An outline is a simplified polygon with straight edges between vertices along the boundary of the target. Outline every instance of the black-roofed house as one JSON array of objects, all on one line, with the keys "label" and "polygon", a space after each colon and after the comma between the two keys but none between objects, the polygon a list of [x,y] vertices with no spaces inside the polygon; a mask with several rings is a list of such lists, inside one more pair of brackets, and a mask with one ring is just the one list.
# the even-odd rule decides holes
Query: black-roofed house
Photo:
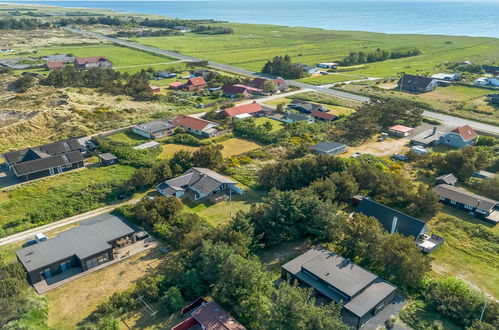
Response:
[{"label": "black-roofed house", "polygon": [[399,89],[407,90],[408,91],[422,93],[432,91],[437,87],[438,80],[430,77],[421,76],[406,74],[404,74],[398,82]]},{"label": "black-roofed house", "polygon": [[323,106],[319,104],[309,102],[297,99],[294,99],[289,105],[289,107],[303,113],[311,114],[311,113],[316,111],[327,112],[327,109]]},{"label": "black-roofed house", "polygon": [[437,184],[446,184],[454,186],[456,184],[457,180],[457,178],[452,174],[446,174],[436,178],[435,180]]},{"label": "black-roofed house", "polygon": [[85,271],[110,261],[114,259],[113,250],[118,247],[118,242],[124,239],[130,243],[136,241],[133,235],[135,231],[120,219],[110,214],[106,214],[81,222],[79,227],[74,228],[61,233],[57,237],[25,247],[15,252],[18,260],[25,269],[28,274],[30,282],[34,284],[69,270],[76,268],[81,271]]},{"label": "black-roofed house", "polygon": [[156,188],[158,192],[167,197],[173,197],[182,198],[191,191],[194,200],[199,200],[210,196],[214,196],[233,193],[241,195],[243,194],[243,190],[237,186],[237,182],[234,181],[209,169],[193,167],[180,176],[160,183]]},{"label": "black-roofed house", "polygon": [[495,223],[499,222],[499,202],[488,198],[477,195],[460,188],[445,184],[439,184],[434,189],[435,193],[439,196],[442,203],[465,211],[473,215],[478,218],[491,221]]},{"label": "black-roofed house", "polygon": [[335,142],[331,142],[325,141],[327,142],[321,142],[313,146],[311,146],[312,151],[318,154],[323,154],[334,155],[341,154],[346,152],[346,145],[341,143]]},{"label": "black-roofed house", "polygon": [[490,74],[499,75],[499,66],[486,65],[482,65],[483,70],[487,73]]},{"label": "black-roofed house", "polygon": [[132,129],[133,133],[137,134],[150,139],[156,139],[168,136],[173,134],[176,126],[168,122],[157,120],[159,121],[154,121],[140,124],[133,127]]},{"label": "black-roofed house", "polygon": [[118,158],[114,155],[110,153],[103,153],[98,155],[100,162],[101,165],[105,166],[109,166],[114,165],[118,163]]},{"label": "black-roofed house", "polygon": [[443,238],[434,234],[428,235],[427,233],[429,229],[426,223],[420,220],[399,211],[378,203],[367,197],[363,197],[360,202],[355,212],[361,213],[367,216],[376,218],[383,228],[391,234],[398,233],[407,237],[413,237],[418,248],[423,252],[428,253],[432,251],[444,242]]},{"label": "black-roofed house", "polygon": [[312,287],[316,293],[331,301],[343,303],[342,315],[344,322],[357,328],[361,326],[391,303],[395,295],[397,287],[355,264],[349,260],[327,250],[319,248],[314,248],[301,255],[282,266],[280,275],[285,279],[296,279],[301,283]]},{"label": "black-roofed house", "polygon": [[6,153],[2,155],[7,166],[19,180],[26,181],[40,178],[73,170],[84,166],[84,161],[82,153],[86,148],[76,139],[62,141],[48,144],[36,147]]},{"label": "black-roofed house", "polygon": [[293,113],[291,112],[287,112],[282,120],[283,121],[287,123],[303,122],[312,123],[315,121],[313,117],[305,115]]}]

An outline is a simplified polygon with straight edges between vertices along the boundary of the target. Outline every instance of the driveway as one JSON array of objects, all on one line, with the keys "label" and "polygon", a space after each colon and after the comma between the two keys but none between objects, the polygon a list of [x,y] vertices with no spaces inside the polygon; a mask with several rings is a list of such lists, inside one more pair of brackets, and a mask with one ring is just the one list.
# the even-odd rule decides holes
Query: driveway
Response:
[{"label": "driveway", "polygon": [[[405,304],[404,298],[400,296],[396,296],[390,305],[386,306],[382,311],[368,321],[362,328],[366,330],[375,330],[383,326],[386,320],[392,315],[396,316],[398,318],[398,314]],[[400,321],[398,319],[394,326],[392,329],[399,330],[407,330],[412,329]]]}]

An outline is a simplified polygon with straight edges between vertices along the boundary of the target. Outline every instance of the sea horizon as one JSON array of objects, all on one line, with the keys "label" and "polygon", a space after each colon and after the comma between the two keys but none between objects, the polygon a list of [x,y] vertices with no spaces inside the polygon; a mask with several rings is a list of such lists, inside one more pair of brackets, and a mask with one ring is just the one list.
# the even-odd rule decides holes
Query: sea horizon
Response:
[{"label": "sea horizon", "polygon": [[392,34],[427,34],[499,38],[499,29],[496,24],[499,20],[499,1],[427,0],[420,1],[410,0],[383,0],[379,1],[359,0],[253,0],[249,7],[247,2],[224,0],[192,0],[140,1],[18,1],[0,1],[2,4],[39,5],[76,8],[103,9],[129,13],[161,15],[171,18],[196,19],[211,19],[236,23],[281,25],[285,26],[319,28],[330,30],[374,32]]}]

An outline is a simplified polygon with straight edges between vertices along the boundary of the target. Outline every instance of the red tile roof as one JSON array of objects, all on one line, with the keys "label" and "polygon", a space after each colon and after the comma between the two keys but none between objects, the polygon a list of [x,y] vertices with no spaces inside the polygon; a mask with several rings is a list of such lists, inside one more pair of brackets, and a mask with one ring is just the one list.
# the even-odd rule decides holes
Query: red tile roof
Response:
[{"label": "red tile roof", "polygon": [[337,118],[337,116],[336,115],[321,111],[313,111],[311,114],[311,116],[318,118],[319,118],[331,121]]},{"label": "red tile roof", "polygon": [[248,113],[249,114],[259,112],[263,110],[262,106],[260,104],[256,103],[252,103],[250,104],[242,105],[224,109],[223,112],[226,116],[233,117],[237,115]]},{"label": "red tile roof", "polygon": [[229,314],[217,303],[213,301],[206,304],[202,306],[196,310],[192,313],[192,317],[201,325],[203,329],[208,330],[245,330],[246,328],[242,325],[234,318]]},{"label": "red tile roof", "polygon": [[186,83],[180,82],[173,82],[168,85],[168,86],[172,88],[177,88],[184,85]]},{"label": "red tile roof", "polygon": [[178,126],[185,127],[201,131],[206,128],[206,126],[211,122],[201,119],[184,115],[179,115],[172,120],[172,123]]},{"label": "red tile roof", "polygon": [[285,85],[286,85],[286,83],[283,78],[269,79],[259,77],[255,77],[251,82],[251,86],[255,88],[262,89],[265,82],[267,81],[271,81],[278,87]]},{"label": "red tile roof", "polygon": [[103,56],[97,56],[93,57],[86,57],[76,58],[75,60],[77,64],[82,65],[88,63],[96,63],[100,61],[107,60],[107,58]]},{"label": "red tile roof", "polygon": [[458,127],[451,132],[453,132],[461,135],[465,141],[468,141],[473,138],[477,137],[477,133],[468,125],[463,125],[465,126]]},{"label": "red tile roof", "polygon": [[405,133],[409,132],[414,129],[413,128],[401,125],[395,125],[391,127],[389,127],[389,130],[398,131]]},{"label": "red tile roof", "polygon": [[196,77],[188,79],[188,80],[186,84],[187,85],[199,87],[197,86],[205,86],[206,84],[206,82],[204,78],[202,77]]},{"label": "red tile roof", "polygon": [[47,62],[46,65],[48,69],[56,69],[64,67],[64,63],[60,61],[55,61],[51,62]]}]

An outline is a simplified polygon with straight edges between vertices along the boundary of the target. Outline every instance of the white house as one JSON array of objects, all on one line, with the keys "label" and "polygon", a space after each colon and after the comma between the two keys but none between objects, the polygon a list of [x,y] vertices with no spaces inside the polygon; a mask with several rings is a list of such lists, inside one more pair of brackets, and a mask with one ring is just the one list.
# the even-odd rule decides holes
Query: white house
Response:
[{"label": "white house", "polygon": [[334,62],[325,62],[323,63],[319,63],[317,66],[320,68],[331,69],[335,69],[337,68],[339,64]]},{"label": "white house", "polygon": [[479,78],[474,81],[474,84],[482,86],[490,86],[499,87],[499,77],[481,77],[483,78]]},{"label": "white house", "polygon": [[459,80],[460,76],[459,74],[438,73],[433,75],[430,77],[438,80],[451,81],[455,81]]}]

